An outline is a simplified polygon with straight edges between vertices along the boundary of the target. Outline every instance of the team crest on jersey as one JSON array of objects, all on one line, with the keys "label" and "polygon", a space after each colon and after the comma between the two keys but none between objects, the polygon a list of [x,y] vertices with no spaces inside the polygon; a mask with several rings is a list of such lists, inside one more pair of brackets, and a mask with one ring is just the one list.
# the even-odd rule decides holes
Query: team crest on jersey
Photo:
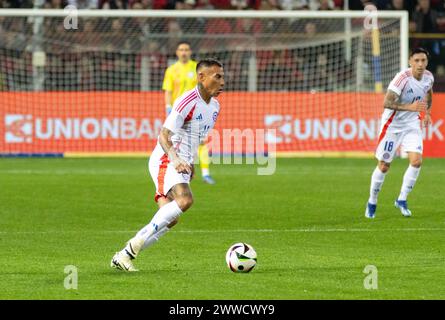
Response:
[{"label": "team crest on jersey", "polygon": [[194,72],[192,71],[191,71],[188,73],[188,77],[191,78],[195,77],[194,76]]},{"label": "team crest on jersey", "polygon": [[390,158],[390,154],[386,152],[383,154],[383,159],[385,159],[385,160]]},{"label": "team crest on jersey", "polygon": [[214,112],[213,115],[213,121],[216,122],[218,116],[218,112]]}]

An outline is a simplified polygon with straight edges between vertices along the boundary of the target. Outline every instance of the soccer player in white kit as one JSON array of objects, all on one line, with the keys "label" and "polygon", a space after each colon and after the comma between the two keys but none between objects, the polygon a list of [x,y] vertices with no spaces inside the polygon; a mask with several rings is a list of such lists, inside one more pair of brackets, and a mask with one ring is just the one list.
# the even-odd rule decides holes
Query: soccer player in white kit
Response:
[{"label": "soccer player in white kit", "polygon": [[[432,73],[426,70],[429,54],[424,48],[417,48],[412,51],[409,61],[410,68],[403,70],[396,75],[389,85],[384,102],[384,109],[376,154],[378,164],[371,177],[370,195],[365,214],[366,218],[375,218],[377,199],[390,165],[399,146],[408,154],[409,165],[404,175],[400,193],[394,204],[401,212],[403,216],[410,217],[412,212],[408,209],[407,196],[412,190],[418,177],[422,161],[423,142],[421,125],[426,126],[431,122],[432,90],[434,79]],[[419,112],[425,112],[423,120]]]},{"label": "soccer player in white kit", "polygon": [[198,85],[193,89],[186,92],[175,101],[172,111],[165,121],[159,136],[157,144],[149,160],[149,171],[156,187],[155,200],[160,207],[148,225],[144,227],[131,239],[127,243],[125,247],[114,255],[111,261],[111,266],[125,271],[137,271],[133,265],[132,260],[136,258],[141,251],[153,244],[172,227],[176,224],[180,215],[190,208],[193,202],[192,192],[189,184],[194,171],[193,164],[199,145],[206,137],[208,133],[214,126],[220,110],[218,101],[214,98],[222,92],[224,85],[224,74],[222,64],[216,59],[204,59],[199,62],[196,68]]}]

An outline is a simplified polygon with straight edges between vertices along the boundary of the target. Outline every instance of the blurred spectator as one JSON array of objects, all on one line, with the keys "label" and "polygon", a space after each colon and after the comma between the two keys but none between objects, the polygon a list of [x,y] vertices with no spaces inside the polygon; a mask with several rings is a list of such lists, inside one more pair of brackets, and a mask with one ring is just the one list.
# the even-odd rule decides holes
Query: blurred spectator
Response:
[{"label": "blurred spectator", "polygon": [[324,92],[326,91],[330,91],[334,89],[334,73],[329,65],[329,59],[327,53],[319,53],[316,57],[316,61],[311,62],[304,65],[306,69],[305,74],[305,87],[312,90]]},{"label": "blurred spectator", "polygon": [[[161,90],[162,83],[164,75],[164,72],[167,67],[167,59],[165,54],[161,51],[160,44],[155,41],[150,41],[143,44],[141,50],[140,54],[136,59],[136,74],[140,74],[142,73],[149,72],[148,77],[150,81],[151,90]],[[141,68],[146,67],[143,69]]]},{"label": "blurred spectator", "polygon": [[152,9],[165,9],[167,6],[167,1],[169,0],[152,0]]},{"label": "blurred spectator", "polygon": [[306,37],[311,38],[315,36],[317,32],[317,27],[315,23],[313,22],[307,22],[304,27],[305,35]]},{"label": "blurred spectator", "polygon": [[0,8],[32,8],[33,6],[33,0],[4,0],[0,1]]},{"label": "blurred spectator", "polygon": [[436,70],[434,87],[433,89],[434,91],[438,91],[445,92],[445,65],[441,64],[442,65],[438,65]]},{"label": "blurred spectator", "polygon": [[333,0],[310,0],[309,2],[309,6],[310,10],[317,10],[321,11],[328,10],[334,10],[335,8],[335,4]]},{"label": "blurred spectator", "polygon": [[231,7],[231,0],[210,0],[210,4],[216,9],[230,9]]},{"label": "blurred spectator", "polygon": [[[128,0],[98,0],[98,8],[101,9],[127,9],[128,5]],[[90,0],[93,1],[95,0]],[[87,1],[89,0],[85,0]]]},{"label": "blurred spectator", "polygon": [[65,1],[61,0],[47,0],[44,5],[44,8],[51,9],[64,9],[67,4]]},{"label": "blurred spectator", "polygon": [[115,83],[112,90],[118,90],[131,91],[137,89],[133,85],[134,66],[133,57],[131,54],[121,54],[116,56],[114,60],[113,73],[112,79]]},{"label": "blurred spectator", "polygon": [[[3,25],[4,22],[6,18],[4,17],[0,17],[0,48],[2,48],[6,47],[7,42],[6,31],[4,26]],[[0,62],[1,64],[1,59]]]},{"label": "blurred spectator", "polygon": [[[207,19],[205,26],[205,31],[206,35],[201,42],[201,46],[204,51],[211,49],[209,48],[215,49],[226,48],[228,41],[227,35],[230,35],[232,32],[232,25],[230,20],[222,18],[218,18],[216,19]],[[221,36],[216,37],[216,35],[221,34],[226,35],[223,37],[219,37]]]},{"label": "blurred spectator", "polygon": [[260,10],[278,10],[280,9],[278,4],[277,0],[263,0],[262,2],[261,0]]},{"label": "blurred spectator", "polygon": [[229,90],[239,90],[244,91],[248,90],[249,65],[249,61],[250,55],[248,51],[241,50],[239,51],[235,50],[235,51],[225,53],[226,61],[223,61],[224,65],[224,69],[227,74],[227,83]]},{"label": "blurred spectator", "polygon": [[83,55],[82,59],[80,60],[79,73],[80,90],[83,91],[91,91],[95,90],[94,81],[94,66],[92,61],[89,56]]},{"label": "blurred spectator", "polygon": [[438,31],[437,25],[438,13],[436,10],[431,8],[430,4],[431,4],[430,0],[419,0],[415,11],[413,12],[410,24],[410,31],[413,32],[429,33],[433,33]]},{"label": "blurred spectator", "polygon": [[237,19],[235,25],[234,32],[240,33],[248,35],[253,35],[261,33],[262,29],[262,25],[261,21],[257,19],[247,18],[239,18],[241,19]]},{"label": "blurred spectator", "polygon": [[261,0],[231,0],[230,2],[232,10],[233,9],[238,10],[255,9],[255,10],[259,9],[261,4]]},{"label": "blurred spectator", "polygon": [[390,0],[385,7],[386,10],[406,10],[405,1],[403,0]]},{"label": "blurred spectator", "polygon": [[122,19],[120,18],[115,18],[112,20],[111,27],[111,32],[114,34],[118,34],[122,32],[123,31],[122,28],[123,24],[122,23]]},{"label": "blurred spectator", "polygon": [[0,91],[7,91],[7,81],[5,76],[3,72],[1,70],[0,73]]},{"label": "blurred spectator", "polygon": [[98,0],[67,0],[68,4],[71,5],[75,6],[78,9],[97,9],[98,7]]},{"label": "blurred spectator", "polygon": [[142,0],[140,2],[143,10],[144,9],[152,9],[153,3],[152,5],[152,0]]},{"label": "blurred spectator", "polygon": [[197,2],[196,9],[203,10],[213,10],[216,8],[212,5],[211,0],[201,0]]},{"label": "blurred spectator", "polygon": [[232,27],[229,20],[223,18],[220,18],[216,19],[208,19],[206,25],[206,33],[209,34],[230,34],[232,31]]},{"label": "blurred spectator", "polygon": [[167,42],[167,51],[170,52],[174,52],[176,51],[177,43],[181,40],[182,40],[183,35],[183,31],[179,23],[176,19],[172,19],[168,21],[167,26],[168,39]]},{"label": "blurred spectator", "polygon": [[84,18],[79,25],[79,30],[75,33],[76,43],[82,44],[82,47],[91,48],[95,48],[100,42],[100,34],[97,32],[96,27],[97,20],[92,18]]},{"label": "blurred spectator", "polygon": [[[178,22],[181,28],[184,33],[199,33],[203,31],[205,26],[205,18],[178,18]],[[178,2],[176,3],[177,9],[182,10],[193,10],[197,4],[196,0],[183,0],[183,2]]]},{"label": "blurred spectator", "polygon": [[364,10],[364,8],[368,5],[375,5],[377,4],[373,1],[367,0],[349,0],[349,9],[352,10]]},{"label": "blurred spectator", "polygon": [[230,3],[233,9],[240,10],[242,10],[247,9],[248,5],[248,1],[246,0],[231,0]]},{"label": "blurred spectator", "polygon": [[196,0],[177,0],[175,4],[175,9],[180,10],[192,10],[195,8],[196,4]]},{"label": "blurred spectator", "polygon": [[152,9],[153,4],[152,1],[153,0],[129,0],[127,8],[128,8],[136,10],[136,9],[139,10]]},{"label": "blurred spectator", "polygon": [[309,9],[309,4],[307,0],[276,0],[278,4],[278,7],[283,10],[300,10]]},{"label": "blurred spectator", "polygon": [[294,67],[289,58],[287,50],[278,50],[272,52],[272,57],[267,61],[265,69],[261,73],[263,77],[262,82],[260,79],[260,84],[261,90],[272,91],[282,91],[289,90],[291,86],[290,85],[292,77],[293,79],[292,68]]}]

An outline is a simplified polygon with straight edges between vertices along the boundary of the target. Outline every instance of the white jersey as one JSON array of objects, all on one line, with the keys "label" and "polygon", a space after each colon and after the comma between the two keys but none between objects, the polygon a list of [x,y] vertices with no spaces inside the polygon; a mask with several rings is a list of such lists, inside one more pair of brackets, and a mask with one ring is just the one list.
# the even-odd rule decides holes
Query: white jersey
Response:
[{"label": "white jersey", "polygon": [[[434,82],[434,78],[431,72],[426,69],[421,80],[414,79],[410,67],[398,73],[389,84],[388,89],[399,95],[399,102],[403,104],[410,104],[418,100],[425,100],[427,93],[432,87]],[[394,132],[412,129],[420,129],[420,117],[418,112],[404,111],[398,111],[385,108],[382,117],[382,130],[385,128],[390,129]]]},{"label": "white jersey", "polygon": [[[218,101],[212,97],[208,105],[200,95],[197,86],[193,89],[186,92],[175,101],[172,111],[165,121],[163,126],[174,133],[172,137],[173,146],[177,152],[178,156],[190,164],[192,164],[200,143],[204,141],[208,133],[214,126],[218,116],[220,108]],[[165,154],[159,143],[159,137],[158,142],[153,154]]]}]

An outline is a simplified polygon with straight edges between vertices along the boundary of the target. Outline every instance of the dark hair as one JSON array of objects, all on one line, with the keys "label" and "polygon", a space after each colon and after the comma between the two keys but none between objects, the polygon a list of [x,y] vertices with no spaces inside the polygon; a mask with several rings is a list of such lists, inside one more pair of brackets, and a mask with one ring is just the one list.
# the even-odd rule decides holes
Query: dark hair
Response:
[{"label": "dark hair", "polygon": [[415,54],[424,53],[426,56],[428,60],[430,58],[430,56],[429,52],[425,49],[421,47],[416,47],[418,48],[415,48],[411,51],[410,56],[411,57]]},{"label": "dark hair", "polygon": [[202,67],[207,67],[216,66],[223,67],[223,64],[218,60],[214,58],[205,58],[207,59],[203,59],[198,62],[196,69],[197,73]]},{"label": "dark hair", "polygon": [[184,40],[182,41],[177,42],[176,48],[178,48],[180,45],[185,44],[189,46],[191,49],[191,45],[190,42]]}]

